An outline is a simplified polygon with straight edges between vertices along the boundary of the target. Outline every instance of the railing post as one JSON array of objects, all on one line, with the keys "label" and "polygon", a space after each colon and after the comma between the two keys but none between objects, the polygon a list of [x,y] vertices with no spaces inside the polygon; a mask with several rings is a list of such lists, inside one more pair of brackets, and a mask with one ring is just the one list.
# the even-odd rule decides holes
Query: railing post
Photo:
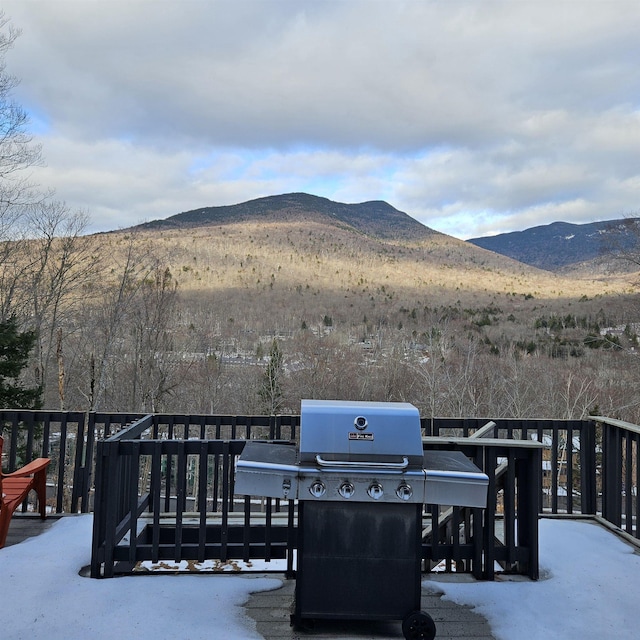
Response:
[{"label": "railing post", "polygon": [[584,514],[595,515],[597,512],[596,477],[596,423],[591,420],[583,420],[580,439],[580,475],[581,497],[581,512]]},{"label": "railing post", "polygon": [[77,513],[79,499],[82,503],[82,513],[88,512],[86,501],[87,503],[88,488],[85,484],[86,474],[85,476],[86,464],[86,460],[84,456],[85,450],[85,414],[80,414],[77,421],[76,438],[76,446],[74,466],[72,477],[73,477],[73,482],[70,509],[71,513]]},{"label": "railing post", "polygon": [[103,496],[108,471],[103,451],[104,442],[100,441],[97,444],[95,467],[95,492],[92,541],[91,572],[91,578],[97,578],[101,577],[101,564],[104,560],[104,551],[106,520],[106,506]]},{"label": "railing post", "polygon": [[[482,468],[489,478],[486,509],[484,511],[483,543],[484,553],[484,566],[481,573],[475,569],[474,574],[477,578],[480,574],[483,579],[493,580],[495,575],[495,524],[496,502],[497,496],[495,471],[497,467],[497,461],[496,448],[489,446],[484,447],[484,464]],[[477,564],[482,568],[482,561],[479,557],[474,560],[474,570]]]},{"label": "railing post", "polygon": [[223,445],[222,496],[222,518],[221,541],[221,548],[220,559],[224,561],[228,560],[228,551],[227,553],[228,537],[229,503],[233,498],[229,491],[230,446],[229,441],[224,441]]},{"label": "railing post", "polygon": [[520,563],[519,573],[526,573],[532,580],[537,580],[539,576],[539,535],[538,530],[539,508],[539,495],[538,488],[541,482],[541,465],[542,457],[540,449],[530,449],[525,452],[527,456],[518,459],[516,463],[516,472],[518,491],[518,523],[517,534],[518,546],[528,550],[527,560]]},{"label": "railing post", "polygon": [[621,523],[622,503],[622,482],[621,478],[622,462],[621,432],[618,428],[609,424],[603,423],[603,485],[602,489],[603,499],[602,511],[605,519],[619,527]]}]

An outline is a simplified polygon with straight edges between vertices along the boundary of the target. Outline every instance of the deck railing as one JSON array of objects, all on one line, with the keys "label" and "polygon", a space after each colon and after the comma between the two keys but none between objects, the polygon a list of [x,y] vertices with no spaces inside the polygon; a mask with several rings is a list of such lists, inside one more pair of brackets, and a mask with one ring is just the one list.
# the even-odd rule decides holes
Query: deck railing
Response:
[{"label": "deck railing", "polygon": [[[144,416],[140,414],[93,412],[86,413],[78,412],[16,410],[0,410],[0,433],[5,439],[2,467],[5,471],[12,471],[37,457],[50,457],[52,461],[48,468],[48,500],[50,511],[57,513],[86,513],[93,510],[95,458],[95,442],[107,438]],[[154,414],[154,437],[173,439],[184,438],[231,439],[257,437],[272,439],[296,439],[299,416],[229,416]],[[23,512],[33,506],[25,502]]]},{"label": "deck railing", "polygon": [[[92,510],[94,457],[96,439],[106,437],[122,428],[139,416],[126,414],[17,410],[0,410],[0,434],[4,436],[6,456],[2,461],[2,467],[7,471],[12,471],[38,457],[49,457],[52,461],[48,468],[47,487],[49,510],[56,513],[86,513]],[[26,501],[21,511],[26,512],[30,506]]]},{"label": "deck railing", "polygon": [[[593,515],[601,511],[600,469],[602,462],[602,450],[601,424],[604,418],[594,418],[585,420],[571,420],[493,419],[492,437],[499,439],[533,441],[543,444],[543,453],[540,486],[540,512],[550,514],[586,514]],[[487,420],[478,418],[437,418],[423,420],[423,430],[431,435],[442,437],[452,436],[470,437],[487,424]]]},{"label": "deck railing", "polygon": [[599,417],[597,420],[602,430],[601,436],[602,484],[601,492],[602,498],[601,514],[604,520],[621,529],[628,535],[640,540],[637,515],[640,511],[640,497],[638,489],[640,485],[640,427],[620,420]]},{"label": "deck railing", "polygon": [[[289,571],[295,543],[296,509],[294,503],[234,495],[233,464],[246,439],[297,440],[300,416],[202,416],[156,414],[149,416],[123,414],[0,410],[0,422],[5,440],[3,467],[7,472],[41,455],[53,458],[49,475],[49,506],[55,513],[95,512],[93,574],[105,575],[128,570],[141,561],[272,558],[286,558]],[[487,510],[445,509],[432,504],[424,511],[424,554],[426,570],[434,567],[471,572],[480,577],[492,578],[496,562],[504,570],[537,575],[537,514],[582,514],[599,517],[633,538],[640,538],[636,515],[640,507],[639,426],[596,416],[586,420],[494,420],[496,426],[486,429],[486,419],[422,419],[425,446],[459,448],[490,475],[489,504]],[[469,438],[477,432],[485,437]]]},{"label": "deck railing", "polygon": [[[128,572],[139,562],[222,560],[284,559],[293,548],[293,510],[289,503],[285,512],[277,500],[267,500],[261,511],[256,512],[249,497],[234,496],[234,461],[243,449],[246,439],[237,439],[239,435],[295,435],[296,420],[272,420],[263,417],[185,416],[176,421],[171,416],[144,416],[112,437],[98,443],[96,466],[96,499],[92,556],[92,576],[112,576],[115,570]],[[285,526],[276,527],[274,522],[276,512],[286,514]],[[219,436],[235,437],[230,441]],[[287,563],[291,571],[292,559]]]}]

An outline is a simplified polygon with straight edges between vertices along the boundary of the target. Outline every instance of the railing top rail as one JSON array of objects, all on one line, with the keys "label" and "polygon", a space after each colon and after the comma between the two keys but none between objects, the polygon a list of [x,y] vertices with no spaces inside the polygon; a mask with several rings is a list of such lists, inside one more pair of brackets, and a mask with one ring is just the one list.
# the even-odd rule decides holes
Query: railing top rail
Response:
[{"label": "railing top rail", "polygon": [[591,418],[593,421],[613,426],[635,433],[640,434],[640,426],[622,420],[611,418],[604,417],[600,416],[592,416]]},{"label": "railing top rail", "polygon": [[448,437],[428,436],[422,438],[423,444],[447,444],[460,446],[461,445],[485,447],[504,447],[528,449],[540,449],[545,448],[543,444],[539,442],[531,440],[506,439],[490,438],[482,438]]},{"label": "railing top rail", "polygon": [[155,413],[154,416],[158,421],[172,421],[182,423],[186,421],[199,422],[204,419],[209,420],[214,422],[219,420],[223,422],[230,422],[232,421],[244,423],[247,421],[258,421],[268,424],[270,420],[278,420],[286,422],[295,421],[299,421],[300,417],[299,414],[260,415],[238,414],[208,414],[164,413]]},{"label": "railing top rail", "polygon": [[14,416],[18,416],[18,420],[22,416],[28,416],[36,421],[43,420],[47,418],[52,421],[61,421],[63,418],[69,422],[77,421],[83,419],[86,414],[80,411],[34,410],[27,409],[0,409],[0,418],[9,420]]},{"label": "railing top rail", "polygon": [[497,425],[494,421],[489,421],[482,427],[473,433],[469,438],[475,439],[480,438],[484,438],[488,437],[488,434],[492,433],[493,435],[495,429]]},{"label": "railing top rail", "polygon": [[499,417],[456,417],[434,416],[435,417],[422,416],[422,419],[428,420],[437,423],[472,423],[483,424],[492,421],[496,422],[499,428],[503,428],[503,426],[507,426],[531,423],[536,424],[542,424],[547,423],[551,424],[556,423],[562,424],[567,423],[586,423],[591,421],[594,417],[582,418],[543,418],[539,417],[523,418]]},{"label": "railing top rail", "polygon": [[153,427],[153,414],[149,414],[138,419],[123,429],[107,439],[106,442],[115,442],[125,440],[137,439],[145,431]]}]

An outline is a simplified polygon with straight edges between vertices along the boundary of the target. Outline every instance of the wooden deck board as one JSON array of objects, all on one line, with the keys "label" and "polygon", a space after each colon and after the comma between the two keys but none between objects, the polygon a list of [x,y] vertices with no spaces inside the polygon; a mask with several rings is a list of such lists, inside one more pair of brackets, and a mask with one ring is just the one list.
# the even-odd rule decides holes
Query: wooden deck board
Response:
[{"label": "wooden deck board", "polygon": [[25,514],[15,513],[11,520],[9,528],[5,547],[20,543],[28,538],[36,536],[47,530],[51,526],[62,516],[55,515],[49,516],[43,521],[38,514]]}]

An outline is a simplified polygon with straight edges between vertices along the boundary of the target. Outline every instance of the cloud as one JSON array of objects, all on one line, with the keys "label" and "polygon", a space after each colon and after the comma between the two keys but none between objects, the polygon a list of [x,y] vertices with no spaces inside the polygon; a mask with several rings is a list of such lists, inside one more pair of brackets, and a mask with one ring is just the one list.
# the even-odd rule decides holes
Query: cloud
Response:
[{"label": "cloud", "polygon": [[23,34],[7,57],[8,69],[22,80],[16,97],[30,112],[49,167],[35,176],[46,186],[55,187],[59,197],[92,213],[96,227],[118,220],[129,224],[202,206],[239,202],[261,195],[302,190],[345,201],[384,199],[430,226],[466,237],[572,216],[575,222],[617,216],[637,207],[639,191],[640,93],[640,4],[633,2],[581,2],[532,3],[515,0],[441,2],[342,0],[321,3],[302,0],[85,1],[5,0],[4,11]]}]

